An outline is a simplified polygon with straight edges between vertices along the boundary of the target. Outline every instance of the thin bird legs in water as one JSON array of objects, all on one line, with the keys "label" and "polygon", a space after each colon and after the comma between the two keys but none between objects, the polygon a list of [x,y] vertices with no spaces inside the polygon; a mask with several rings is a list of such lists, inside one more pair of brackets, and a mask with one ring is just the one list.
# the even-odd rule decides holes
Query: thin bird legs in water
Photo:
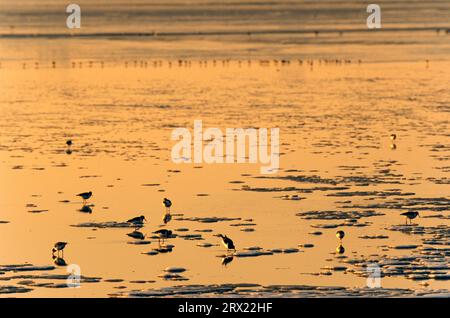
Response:
[{"label": "thin bird legs in water", "polygon": [[81,193],[76,195],[80,197],[83,199],[83,205],[86,205],[88,199],[92,197],[92,192],[90,191],[88,192]]},{"label": "thin bird legs in water", "polygon": [[52,254],[54,255],[56,251],[58,256],[59,258],[59,252],[62,251],[62,259],[64,256],[64,249],[68,243],[66,242],[58,242],[54,244],[54,248],[52,250]]},{"label": "thin bird legs in water", "polygon": [[153,233],[158,235],[158,242],[161,243],[161,240],[163,244],[164,243],[164,239],[170,238],[172,235],[172,230],[162,229],[154,232]]},{"label": "thin bird legs in water", "polygon": [[420,218],[419,212],[415,211],[410,211],[400,214],[406,216],[406,224],[408,224],[408,219],[410,220],[410,224],[412,224],[412,219],[415,219],[418,215]]}]

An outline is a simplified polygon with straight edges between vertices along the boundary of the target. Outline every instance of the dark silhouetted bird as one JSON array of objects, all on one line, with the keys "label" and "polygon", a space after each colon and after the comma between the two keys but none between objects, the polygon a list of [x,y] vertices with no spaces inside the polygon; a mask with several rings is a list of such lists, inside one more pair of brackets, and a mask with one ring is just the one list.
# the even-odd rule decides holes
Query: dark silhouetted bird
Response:
[{"label": "dark silhouetted bird", "polygon": [[59,251],[63,251],[61,252],[64,253],[64,249],[68,243],[66,242],[58,242],[54,244],[54,248],[52,249],[52,253],[58,252],[59,255]]},{"label": "dark silhouetted bird", "polygon": [[220,234],[217,236],[222,238],[222,242],[225,247],[229,250],[236,250],[233,242],[230,238],[225,235]]},{"label": "dark silhouetted bird", "polygon": [[412,221],[411,220],[416,218],[417,216],[421,217],[419,216],[419,212],[415,211],[410,211],[400,214],[406,216],[406,225],[408,221],[409,218],[410,221],[410,225]]},{"label": "dark silhouetted bird", "polygon": [[172,231],[170,230],[165,229],[161,229],[154,232],[153,233],[158,235],[159,239],[159,240],[163,240],[172,236]]},{"label": "dark silhouetted bird", "polygon": [[138,227],[142,227],[143,226],[143,222],[146,221],[145,216],[141,215],[142,216],[135,217],[131,219],[127,220],[127,223],[130,223]]},{"label": "dark silhouetted bird", "polygon": [[341,230],[340,230],[336,232],[336,237],[340,240],[342,240],[344,238],[345,234],[345,232]]},{"label": "dark silhouetted bird", "polygon": [[91,192],[86,192],[78,194],[76,195],[79,196],[83,199],[84,206],[85,205],[87,204],[85,204],[88,199],[92,197],[92,192],[90,191]]}]

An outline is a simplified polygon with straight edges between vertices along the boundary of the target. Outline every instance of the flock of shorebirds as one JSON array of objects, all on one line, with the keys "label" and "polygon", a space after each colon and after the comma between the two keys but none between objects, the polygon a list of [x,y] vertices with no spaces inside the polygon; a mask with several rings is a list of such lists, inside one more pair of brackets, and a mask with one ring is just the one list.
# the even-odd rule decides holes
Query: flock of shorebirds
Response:
[{"label": "flock of shorebirds", "polygon": [[[144,68],[151,67],[158,68],[166,65],[170,68],[175,67],[190,67],[197,64],[200,67],[206,67],[210,66],[215,67],[220,65],[227,68],[232,63],[240,67],[246,65],[250,67],[255,64],[264,67],[270,66],[272,65],[276,67],[281,66],[299,65],[300,66],[304,65],[309,66],[312,71],[314,65],[348,65],[355,64],[360,65],[364,62],[360,59],[356,60],[341,58],[302,59],[296,58],[272,59],[214,59],[194,60],[186,59],[164,60],[142,60],[126,61],[122,63],[125,68]],[[78,68],[80,69],[85,67],[92,68],[96,67],[105,68],[107,62],[103,61],[72,61],[70,64],[73,69]],[[41,63],[37,61],[33,63],[22,63],[22,69],[33,69],[48,68],[49,63]],[[59,64],[55,61],[51,61],[50,66],[51,68],[56,69]],[[430,65],[430,60],[426,59],[425,62],[427,69]],[[109,62],[109,66],[118,64]],[[0,63],[0,68],[4,68],[1,62]]]},{"label": "flock of shorebirds", "polygon": [[[134,232],[127,234],[131,237],[143,239],[145,236],[141,233],[136,230],[144,226],[144,222],[147,221],[144,215],[142,215],[130,219],[125,222],[135,227]],[[53,258],[59,261],[64,258],[63,257],[64,250],[68,243],[66,242],[58,242],[54,244],[52,251]],[[160,229],[152,233],[158,236],[158,242],[164,244],[164,240],[172,237],[173,231],[166,229]],[[167,224],[171,219],[170,209],[172,205],[172,201],[168,198],[164,198],[163,203],[166,209],[163,219],[164,224]],[[231,239],[225,235],[219,234],[214,236],[222,238],[222,244],[229,250],[236,251],[235,245]],[[93,196],[92,191],[84,192],[76,195],[83,199],[83,204],[86,205],[88,200]],[[60,258],[60,251],[62,254],[62,258]],[[55,252],[57,254],[55,257]]]},{"label": "flock of shorebirds", "polygon": [[[331,65],[356,64],[362,64],[362,60],[340,59],[286,59],[258,59],[254,60],[250,59],[238,59],[234,60],[228,59],[215,59],[193,60],[188,59],[168,60],[151,60],[153,61],[142,60],[126,61],[122,63],[125,68],[131,67],[138,68],[136,67],[144,68],[151,67],[161,67],[164,65],[171,67],[175,66],[182,67],[189,67],[196,64],[202,67],[210,66],[228,66],[233,62],[240,66],[257,64],[261,66],[268,66],[272,65],[277,66],[288,66],[292,64],[313,66],[314,65]],[[81,68],[86,67],[91,68],[100,66],[103,69],[106,65],[105,61],[74,61],[70,64],[72,68]],[[22,65],[22,69],[27,69],[31,68],[38,69],[49,65],[45,63],[35,62],[30,64],[24,62]],[[51,68],[57,68],[57,63],[55,60],[50,63]],[[0,68],[3,66],[0,62]]]},{"label": "flock of shorebirds", "polygon": [[[131,237],[138,238],[142,238],[146,237],[142,233],[137,231],[137,229],[141,228],[147,220],[143,214],[125,221],[135,227],[135,232],[127,234]],[[64,250],[68,243],[66,242],[56,242],[52,250],[53,259],[55,259],[55,262],[65,264],[63,257]],[[172,201],[165,197],[162,202],[166,209],[163,219],[164,225],[171,221],[172,217],[170,211],[172,205]],[[152,233],[158,236],[158,242],[164,244],[164,240],[172,237],[173,231],[166,229],[161,229]],[[221,238],[222,243],[229,252],[231,250],[235,252],[236,250],[233,240],[225,235],[219,234],[214,236]],[[342,242],[345,235],[344,231],[340,230],[335,233],[339,241],[339,245],[335,250],[340,254],[345,252]],[[406,226],[408,223],[412,224],[412,220],[419,216],[419,212],[415,211],[409,211],[400,214],[406,217]],[[87,202],[93,195],[92,191],[76,194],[83,199],[83,205],[86,206]],[[67,140],[66,144],[68,148],[65,152],[71,153],[72,140]],[[396,134],[391,134],[390,138],[394,146],[397,138]],[[224,258],[223,263],[225,264],[230,261],[229,258],[229,254]],[[60,251],[62,254],[62,258],[60,258]],[[54,256],[56,252],[58,256]]]},{"label": "flock of shorebirds", "polygon": [[[145,235],[137,231],[140,228],[144,226],[144,222],[147,221],[144,215],[141,215],[125,221],[136,228],[133,232],[127,235],[131,237],[141,239],[145,238]],[[56,242],[52,250],[52,254],[53,258],[58,265],[65,265],[64,258],[64,250],[68,243],[69,242]],[[163,219],[164,225],[170,222],[172,218],[170,210],[172,206],[172,202],[169,198],[164,198],[162,203],[166,209]],[[161,229],[153,232],[153,234],[157,235],[159,244],[164,244],[164,240],[172,237],[173,231],[166,229]],[[221,234],[214,235],[221,238],[223,244],[227,249],[236,251],[233,241],[228,236]],[[89,208],[87,202],[93,195],[92,191],[77,194],[76,196],[80,197],[83,201],[83,207]],[[72,152],[71,148],[73,144],[73,140],[67,140],[66,143],[67,146],[66,153],[70,154]],[[62,253],[61,258],[60,253]]]}]

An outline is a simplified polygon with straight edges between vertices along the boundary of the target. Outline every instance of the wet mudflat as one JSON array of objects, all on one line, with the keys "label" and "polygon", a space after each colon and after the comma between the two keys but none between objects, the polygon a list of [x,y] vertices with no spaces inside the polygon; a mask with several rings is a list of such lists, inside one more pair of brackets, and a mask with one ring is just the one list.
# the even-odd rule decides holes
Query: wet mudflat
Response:
[{"label": "wet mudflat", "polygon": [[[190,297],[317,297],[326,296],[349,297],[448,296],[450,273],[449,220],[450,202],[448,181],[450,150],[447,142],[449,135],[448,84],[450,64],[435,61],[427,68],[424,62],[368,63],[343,65],[314,63],[313,67],[295,62],[264,65],[255,60],[249,65],[231,61],[225,66],[193,62],[190,66],[169,66],[167,61],[155,68],[125,67],[121,62],[101,68],[3,69],[0,126],[0,165],[2,199],[0,203],[0,296]],[[171,160],[171,130],[177,126],[193,129],[193,119],[202,119],[206,127],[280,127],[280,172],[272,175],[260,175],[260,164],[174,164]],[[367,281],[375,264],[380,270],[381,288],[368,288]],[[233,239],[237,251],[226,250],[217,234],[224,234]],[[56,241],[69,242],[63,253],[52,257],[51,249]],[[140,227],[126,221],[141,214],[148,220]],[[417,210],[421,215],[409,223],[401,213]],[[73,265],[80,269],[79,288],[73,288]],[[170,220],[161,201],[169,197],[173,203]],[[86,204],[75,194],[92,190],[93,195]],[[164,240],[154,232],[167,228],[173,232]],[[335,235],[339,229],[346,233],[341,242]],[[65,143],[68,138],[74,141],[69,152]],[[398,135],[394,143],[390,138],[391,132]]]}]

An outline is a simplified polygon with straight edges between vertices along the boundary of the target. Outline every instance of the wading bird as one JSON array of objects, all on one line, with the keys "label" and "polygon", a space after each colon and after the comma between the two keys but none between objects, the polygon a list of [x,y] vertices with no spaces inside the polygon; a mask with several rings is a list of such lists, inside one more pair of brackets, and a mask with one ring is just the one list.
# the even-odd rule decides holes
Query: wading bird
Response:
[{"label": "wading bird", "polygon": [[336,232],[336,236],[340,241],[344,238],[345,234],[345,232],[341,230],[340,230]]},{"label": "wading bird", "polygon": [[164,224],[166,224],[171,221],[172,218],[170,212],[170,208],[172,205],[172,203],[170,199],[164,198],[163,203],[166,208],[166,211],[164,216],[163,219]]},{"label": "wading bird", "polygon": [[58,252],[58,257],[59,255],[59,251],[62,251],[62,255],[64,256],[64,249],[68,243],[66,242],[58,242],[54,244],[54,248],[52,249],[52,253]]},{"label": "wading bird", "polygon": [[222,243],[228,250],[232,250],[236,251],[235,246],[233,242],[230,238],[225,235],[219,234],[218,237],[222,238]]},{"label": "wading bird", "polygon": [[76,195],[82,198],[83,200],[83,204],[86,205],[86,201],[90,198],[92,197],[92,192],[90,191],[91,192],[86,192],[78,194]]},{"label": "wading bird", "polygon": [[127,223],[130,223],[137,227],[141,227],[143,226],[143,222],[146,221],[145,216],[141,215],[142,216],[135,217],[131,219],[127,220]]},{"label": "wading bird", "polygon": [[410,225],[412,221],[411,220],[417,217],[418,215],[420,218],[419,212],[415,211],[410,211],[400,214],[406,216],[406,224],[408,223],[408,219],[410,220]]},{"label": "wading bird", "polygon": [[172,204],[171,200],[170,200],[166,198],[164,198],[163,203],[166,208],[166,212],[169,213],[170,213],[170,208],[172,205]]},{"label": "wading bird", "polygon": [[159,243],[161,239],[164,243],[164,239],[166,239],[172,236],[172,230],[162,229],[154,232],[153,233],[158,235],[159,239],[158,240]]}]

